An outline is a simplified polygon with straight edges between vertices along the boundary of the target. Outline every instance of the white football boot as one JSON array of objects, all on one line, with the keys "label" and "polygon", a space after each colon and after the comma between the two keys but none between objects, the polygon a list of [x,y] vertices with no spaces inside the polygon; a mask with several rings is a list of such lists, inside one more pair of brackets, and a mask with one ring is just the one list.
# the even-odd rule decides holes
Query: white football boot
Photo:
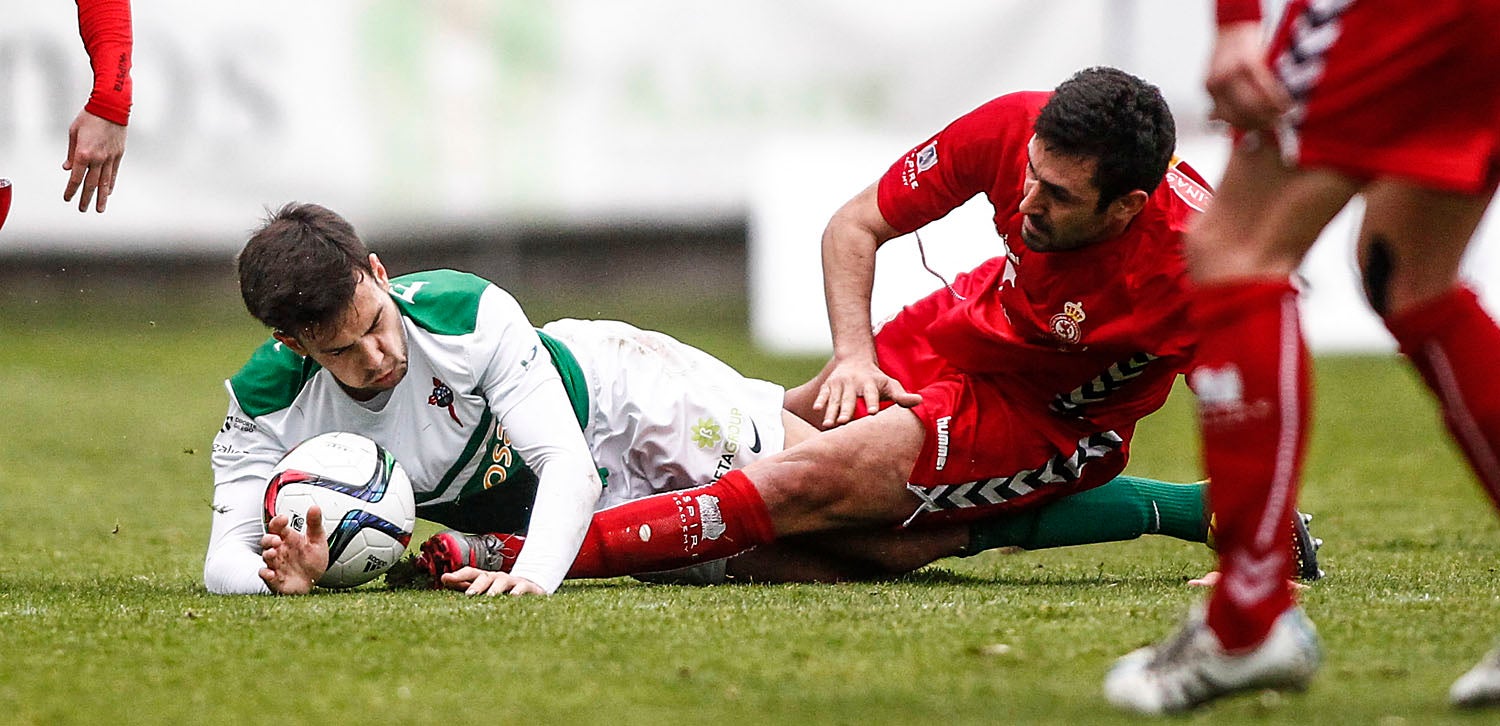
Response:
[{"label": "white football boot", "polygon": [[1177,633],[1160,643],[1138,649],[1117,660],[1105,679],[1105,695],[1114,706],[1146,715],[1160,715],[1183,712],[1214,699],[1237,692],[1257,689],[1304,690],[1320,665],[1321,655],[1315,628],[1300,607],[1292,607],[1279,616],[1262,644],[1242,653],[1225,653],[1218,639],[1205,622],[1203,606],[1195,607]]},{"label": "white football boot", "polygon": [[1464,708],[1471,708],[1500,705],[1500,645],[1487,654],[1471,669],[1455,681],[1450,689],[1449,698],[1452,705]]}]

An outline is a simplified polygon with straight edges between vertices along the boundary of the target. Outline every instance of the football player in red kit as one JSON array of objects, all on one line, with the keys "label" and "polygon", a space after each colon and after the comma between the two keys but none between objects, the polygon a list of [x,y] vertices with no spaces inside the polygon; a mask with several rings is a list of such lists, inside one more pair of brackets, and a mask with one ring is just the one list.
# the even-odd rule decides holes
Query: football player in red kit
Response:
[{"label": "football player in red kit", "polygon": [[[1500,159],[1500,48],[1500,0],[1293,0],[1266,55],[1260,51],[1259,6],[1255,0],[1219,0],[1219,33],[1206,81],[1218,116],[1236,126],[1236,143],[1213,205],[1186,241],[1195,289],[1192,310],[1200,345],[1189,379],[1197,393],[1222,576],[1205,609],[1194,610],[1178,635],[1120,659],[1106,680],[1106,696],[1122,708],[1153,714],[1181,711],[1226,694],[1249,689],[1305,687],[1319,665],[1320,649],[1314,630],[1282,580],[1292,566],[1285,549],[1287,529],[1277,525],[1296,502],[1308,418],[1309,374],[1291,276],[1324,226],[1357,193],[1364,197],[1366,211],[1356,250],[1367,300],[1436,395],[1449,428],[1490,497],[1500,503],[1500,380],[1492,370],[1500,355],[1500,329],[1458,275],[1462,255],[1495,190]],[[1500,702],[1500,652],[1495,652],[1455,684],[1450,698],[1460,706]]]},{"label": "football player in red kit", "polygon": [[70,172],[63,199],[69,202],[80,189],[79,212],[85,212],[93,199],[97,198],[95,209],[99,212],[105,211],[107,200],[114,188],[125,147],[132,92],[131,76],[132,34],[129,0],[77,0],[80,36],[89,55],[94,77],[92,92],[86,104],[69,127],[69,143],[63,169]]},{"label": "football player in red kit", "polygon": [[[674,568],[728,556],[781,537],[836,529],[969,521],[1039,504],[1105,483],[1122,471],[1136,420],[1160,407],[1191,354],[1181,233],[1209,194],[1186,166],[1173,163],[1174,122],[1157,88],[1114,68],[1083,70],[1052,92],[1003,95],[959,119],[897,161],[881,179],[837,211],[823,236],[827,290],[836,357],[817,379],[788,396],[788,406],[806,418],[839,425],[785,451],[728,474],[709,486],[639,499],[596,513],[570,577],[595,577]],[[875,247],[940,217],[978,193],[990,199],[1000,240],[996,258],[901,312],[874,337],[868,311]],[[479,573],[469,568],[443,575],[448,585],[466,588]],[[853,417],[857,400],[878,414]]]}]

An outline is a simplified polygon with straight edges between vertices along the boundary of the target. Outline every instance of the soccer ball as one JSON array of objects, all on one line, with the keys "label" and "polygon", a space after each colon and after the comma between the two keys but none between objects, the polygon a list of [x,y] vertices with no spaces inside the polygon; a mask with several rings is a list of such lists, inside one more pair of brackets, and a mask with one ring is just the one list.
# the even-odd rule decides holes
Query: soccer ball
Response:
[{"label": "soccer ball", "polygon": [[314,436],[290,450],[274,468],[265,492],[263,517],[266,524],[277,514],[287,514],[290,528],[303,533],[307,531],[306,513],[312,504],[320,506],[329,548],[329,567],[315,584],[327,588],[348,588],[363,584],[385,572],[402,556],[410,540],[416,519],[413,488],[406,474],[393,455],[368,438],[353,433],[337,432]]}]

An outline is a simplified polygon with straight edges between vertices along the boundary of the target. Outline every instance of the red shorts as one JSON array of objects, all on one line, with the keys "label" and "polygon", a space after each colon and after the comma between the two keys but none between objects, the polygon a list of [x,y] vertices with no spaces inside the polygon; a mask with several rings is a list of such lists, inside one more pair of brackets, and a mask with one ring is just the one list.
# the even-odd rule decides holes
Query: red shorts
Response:
[{"label": "red shorts", "polygon": [[1298,103],[1277,136],[1284,156],[1303,167],[1329,167],[1360,177],[1395,176],[1434,188],[1464,193],[1480,193],[1490,188],[1500,162],[1500,0],[1294,0],[1288,6],[1269,51],[1269,63]]},{"label": "red shorts", "polygon": [[[908,390],[921,393],[923,400],[913,410],[925,428],[924,446],[907,480],[918,507],[910,520],[924,524],[975,519],[1030,506],[1104,484],[1124,470],[1132,430],[1091,432],[1047,413],[1046,403],[1028,403],[1001,375],[967,374],[948,367],[929,345],[924,332],[930,321],[957,301],[949,289],[942,289],[907,307],[880,328],[875,340],[880,367]],[[983,272],[1004,259],[999,258],[955,280],[953,290],[966,296],[986,278]]]}]

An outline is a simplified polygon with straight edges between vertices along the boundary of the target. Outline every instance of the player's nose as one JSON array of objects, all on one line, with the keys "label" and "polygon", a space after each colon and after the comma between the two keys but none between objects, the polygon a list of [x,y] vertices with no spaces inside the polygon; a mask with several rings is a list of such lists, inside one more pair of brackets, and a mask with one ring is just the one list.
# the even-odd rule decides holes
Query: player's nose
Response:
[{"label": "player's nose", "polygon": [[1040,185],[1029,181],[1023,187],[1023,197],[1018,207],[1018,211],[1029,216],[1040,216],[1045,210],[1044,206],[1041,204]]}]

